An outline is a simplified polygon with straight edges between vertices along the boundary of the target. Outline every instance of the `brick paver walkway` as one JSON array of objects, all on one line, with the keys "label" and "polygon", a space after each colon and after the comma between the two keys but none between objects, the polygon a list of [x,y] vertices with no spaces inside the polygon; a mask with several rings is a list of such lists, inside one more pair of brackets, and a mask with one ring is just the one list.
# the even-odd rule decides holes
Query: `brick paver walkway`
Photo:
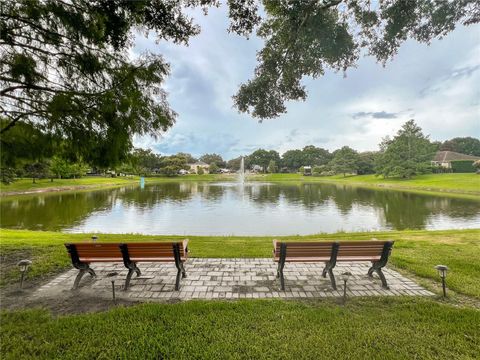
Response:
[{"label": "brick paver walkway", "polygon": [[[286,290],[281,292],[279,281],[276,277],[276,264],[270,259],[261,258],[253,259],[192,258],[185,263],[188,278],[181,280],[181,287],[179,291],[174,290],[175,277],[177,271],[173,263],[139,263],[143,275],[138,278],[133,277],[128,291],[122,291],[125,277],[127,272],[123,264],[93,264],[92,267],[98,275],[94,281],[87,274],[83,278],[78,291],[88,291],[103,296],[111,296],[112,286],[111,281],[115,279],[116,297],[126,297],[138,299],[228,299],[251,298],[303,298],[340,297],[343,293],[343,285],[339,275],[347,271],[352,273],[347,288],[347,296],[412,295],[429,296],[433,294],[409,279],[392,270],[385,268],[384,273],[390,287],[389,291],[383,288],[377,275],[370,279],[366,274],[370,264],[366,263],[338,263],[334,270],[337,280],[337,291],[332,289],[329,279],[321,277],[323,264],[299,263],[287,263],[284,270]],[[70,291],[78,270],[72,269],[61,275],[39,289],[35,295],[39,296]],[[118,272],[116,276],[107,276],[113,272]]]}]

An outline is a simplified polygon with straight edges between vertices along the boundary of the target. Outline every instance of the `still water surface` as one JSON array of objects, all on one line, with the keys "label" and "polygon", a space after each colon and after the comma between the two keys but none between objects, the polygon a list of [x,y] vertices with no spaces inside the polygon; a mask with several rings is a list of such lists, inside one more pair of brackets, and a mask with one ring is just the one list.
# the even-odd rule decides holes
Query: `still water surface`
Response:
[{"label": "still water surface", "polygon": [[375,190],[329,184],[292,184],[248,183],[243,186],[233,183],[174,182],[147,186],[142,190],[139,186],[87,192],[54,193],[2,199],[0,203],[0,227],[45,230],[60,230],[70,232],[91,232],[198,235],[279,235],[308,234],[324,232],[378,230],[480,228],[480,202],[473,200],[425,195],[397,191]]}]

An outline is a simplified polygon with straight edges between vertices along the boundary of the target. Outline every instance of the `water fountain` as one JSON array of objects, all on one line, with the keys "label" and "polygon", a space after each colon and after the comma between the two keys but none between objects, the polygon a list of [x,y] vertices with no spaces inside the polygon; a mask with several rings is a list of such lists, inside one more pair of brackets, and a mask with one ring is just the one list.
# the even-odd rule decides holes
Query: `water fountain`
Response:
[{"label": "water fountain", "polygon": [[244,158],[242,155],[240,162],[240,168],[238,174],[238,180],[240,184],[243,184],[245,181],[245,175],[244,162]]}]

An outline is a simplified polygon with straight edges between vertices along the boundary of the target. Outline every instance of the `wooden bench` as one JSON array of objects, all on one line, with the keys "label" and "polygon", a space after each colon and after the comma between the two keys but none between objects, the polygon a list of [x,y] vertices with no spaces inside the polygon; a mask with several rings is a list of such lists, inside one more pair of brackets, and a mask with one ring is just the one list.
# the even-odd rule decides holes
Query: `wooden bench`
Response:
[{"label": "wooden bench", "polygon": [[158,242],[112,243],[69,243],[65,244],[72,261],[73,266],[80,270],[74,282],[73,290],[77,288],[83,275],[88,272],[91,276],[95,277],[96,275],[90,264],[96,262],[105,262],[114,263],[123,262],[129,271],[126,278],[124,289],[127,291],[133,272],[140,276],[141,272],[137,265],[138,262],[170,262],[174,261],[178,271],[176,281],[175,290],[179,289],[180,276],[186,277],[186,274],[183,263],[186,261],[188,253],[188,239],[180,242]]},{"label": "wooden bench", "polygon": [[368,261],[372,263],[366,275],[372,277],[374,271],[378,274],[384,288],[389,289],[384,275],[382,269],[387,263],[394,241],[379,241],[375,240],[365,241],[320,242],[279,242],[274,239],[273,244],[274,247],[273,252],[274,261],[278,262],[277,275],[280,279],[281,285],[281,289],[285,291],[283,270],[286,262],[324,262],[325,266],[321,274],[325,278],[328,272],[333,289],[336,289],[336,283],[333,270],[337,262],[342,261],[356,262],[363,261]]},{"label": "wooden bench", "polygon": [[185,269],[183,264],[186,260],[188,255],[188,240],[184,240],[181,242],[142,242],[126,243],[120,244],[120,248],[123,258],[124,265],[129,269],[125,284],[125,291],[128,287],[133,273],[136,272],[138,276],[141,273],[136,264],[139,262],[169,262],[174,261],[178,271],[176,277],[175,290],[179,290],[180,278],[185,278],[186,274]]}]

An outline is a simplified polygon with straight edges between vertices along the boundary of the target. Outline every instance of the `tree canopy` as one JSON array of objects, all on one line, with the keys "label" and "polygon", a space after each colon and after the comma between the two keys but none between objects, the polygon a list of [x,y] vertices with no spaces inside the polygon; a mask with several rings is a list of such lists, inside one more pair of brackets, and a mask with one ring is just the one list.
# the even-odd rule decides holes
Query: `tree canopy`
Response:
[{"label": "tree canopy", "polygon": [[430,142],[429,138],[422,133],[422,130],[412,119],[405,123],[392,140],[386,139],[380,144],[381,152],[378,157],[376,169],[377,173],[385,177],[392,176],[407,178],[417,174],[429,171],[436,148],[436,146]]},{"label": "tree canopy", "polygon": [[210,165],[210,164],[215,163],[216,165],[220,167],[224,167],[226,164],[221,155],[213,153],[211,154],[205,154],[200,157],[200,160]]},{"label": "tree canopy", "polygon": [[452,151],[468,155],[480,156],[480,140],[476,138],[470,137],[458,137],[451,139],[444,142],[440,145],[440,150],[445,151]]},{"label": "tree canopy", "polygon": [[184,6],[196,6],[210,2],[201,0],[177,1],[123,1],[79,0],[72,2],[53,0],[20,0],[1,3],[0,12],[0,109],[9,122],[0,131],[5,133],[20,121],[33,125],[44,132],[53,133],[68,140],[69,150],[93,164],[104,166],[117,163],[128,154],[134,134],[155,136],[172,125],[176,115],[169,107],[162,85],[170,67],[160,55],[148,53],[133,58],[128,54],[133,45],[134,30],[153,31],[159,39],[186,44],[190,36],[198,34],[199,29],[182,11]]},{"label": "tree canopy", "polygon": [[359,158],[358,157],[358,153],[354,150],[347,146],[345,146],[340,149],[336,151],[334,156],[332,160],[329,165],[335,173],[343,173],[345,177],[347,173],[352,173],[357,171]]},{"label": "tree canopy", "polygon": [[260,119],[276,117],[286,112],[286,100],[306,100],[307,92],[301,82],[304,76],[317,78],[323,75],[327,69],[344,72],[349,68],[355,66],[362,54],[371,55],[383,64],[394,56],[403,42],[410,38],[427,44],[434,39],[444,36],[454,29],[457,24],[469,25],[480,22],[480,8],[477,0],[440,1],[436,0],[385,0],[374,4],[368,0],[264,0],[265,18],[258,22],[257,35],[264,40],[264,47],[257,54],[258,62],[253,79],[241,85],[239,91],[234,97],[235,104],[241,112],[247,112]]},{"label": "tree canopy", "polygon": [[[169,64],[157,53],[133,54],[136,33],[153,34],[158,40],[184,44],[201,31],[188,13],[190,8],[218,6],[221,0],[112,0],[20,0],[2,2],[0,9],[0,111],[7,120],[0,129],[1,137],[20,123],[27,124],[47,135],[63,139],[65,156],[83,160],[94,166],[106,167],[121,163],[131,151],[133,135],[158,135],[174,124],[176,115],[169,106],[163,84],[169,73]],[[225,0],[228,5],[230,22],[229,31],[246,36],[254,32],[264,40],[264,47],[257,53],[258,63],[253,78],[242,85],[233,99],[237,108],[260,119],[276,117],[286,111],[285,103],[290,100],[304,100],[308,94],[301,81],[306,75],[315,78],[322,76],[327,69],[344,72],[355,65],[362,54],[372,55],[383,64],[394,56],[403,42],[411,38],[424,43],[446,35],[459,24],[468,25],[480,22],[480,8],[477,0],[440,1],[436,0],[386,0],[373,4],[367,0],[265,0],[261,2],[253,0]]]}]

